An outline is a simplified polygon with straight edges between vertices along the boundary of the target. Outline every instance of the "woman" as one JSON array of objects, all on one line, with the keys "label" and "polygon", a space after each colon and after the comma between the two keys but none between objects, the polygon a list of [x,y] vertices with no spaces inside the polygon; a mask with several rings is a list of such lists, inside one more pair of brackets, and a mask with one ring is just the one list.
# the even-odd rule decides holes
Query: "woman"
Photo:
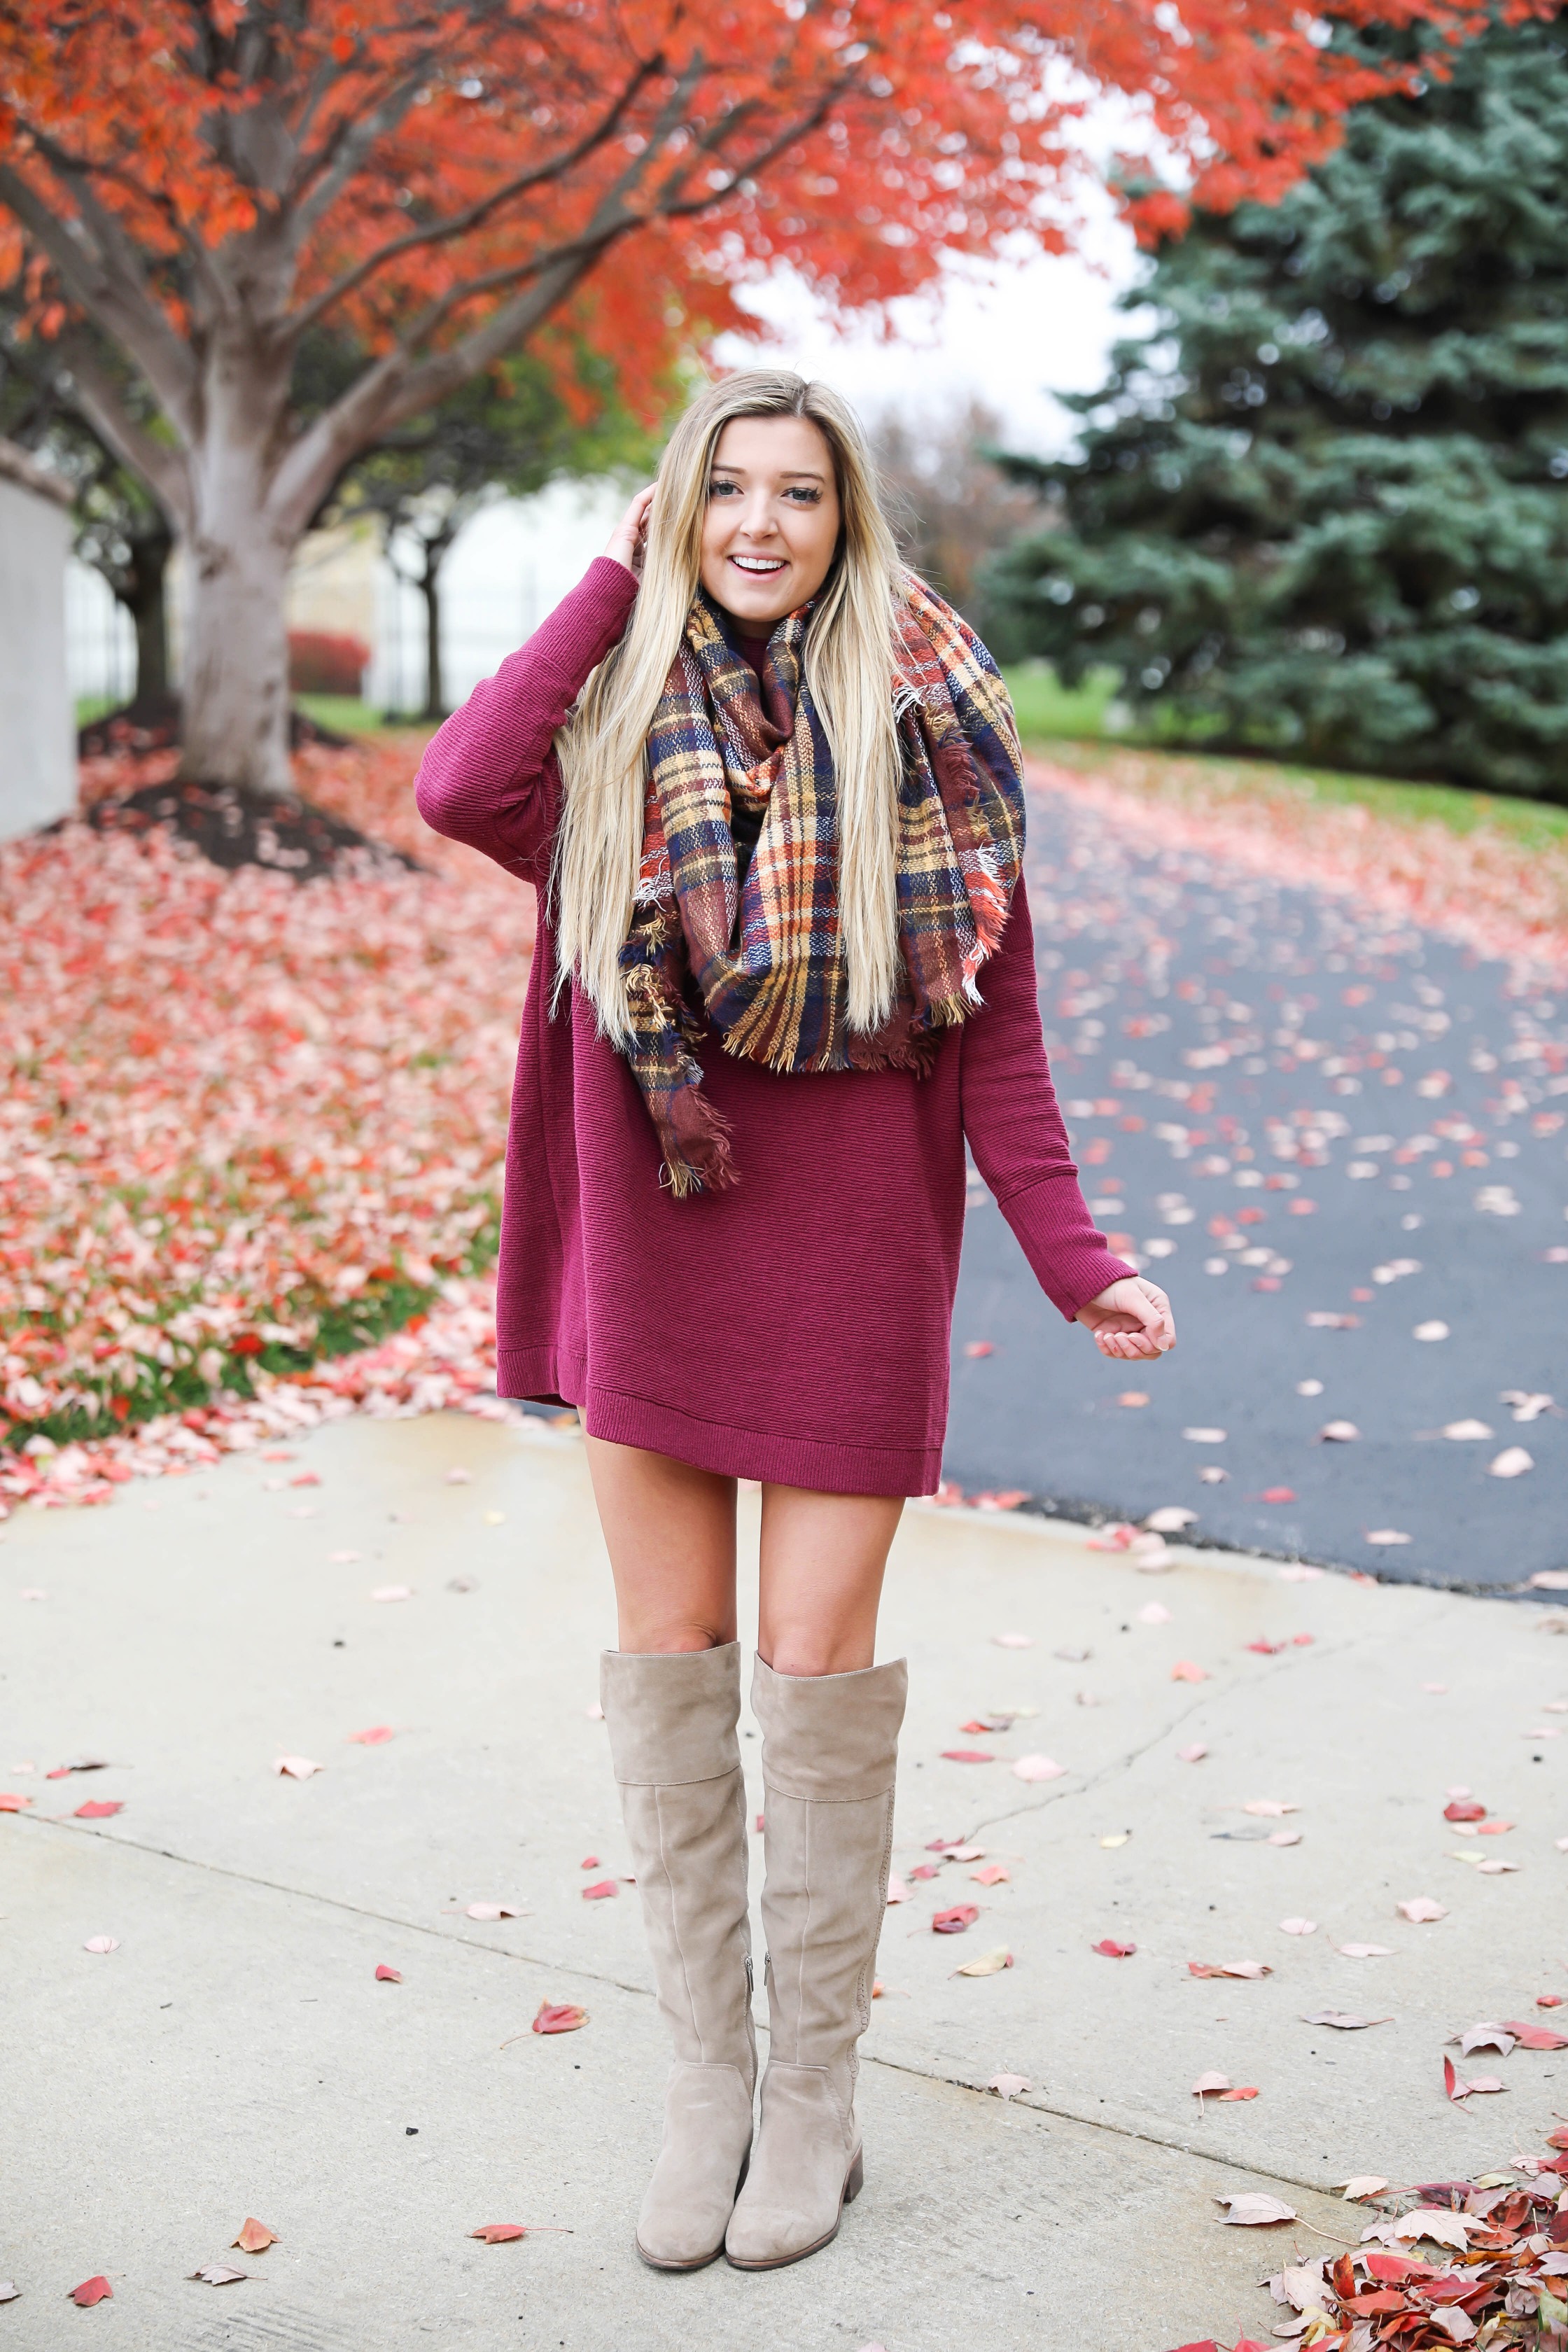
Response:
[{"label": "woman", "polygon": [[[995,666],[957,614],[900,565],[858,421],[829,389],[779,372],[737,374],[700,394],[584,581],[432,741],[416,788],[425,820],[538,886],[538,932],[512,1104],[498,1295],[500,1392],[577,1405],[617,1598],[619,1648],[602,1658],[602,1697],[662,2011],[675,2045],[661,2151],[637,2221],[637,2251],[658,2268],[779,2266],[825,2246],[862,2180],[854,2089],[889,1873],[905,1663],[873,1664],[879,1587],[904,1498],[938,1485],[968,1147],[1047,1292],[1111,1358],[1154,1357],[1174,1343],[1165,1297],[1109,1252],[1080,1196],[1043,1052],[1022,860],[1023,804],[1016,728]],[[735,1481],[762,1482],[761,1600],[752,1701],[762,1729],[769,2052],[757,2130],[735,1585]]]}]

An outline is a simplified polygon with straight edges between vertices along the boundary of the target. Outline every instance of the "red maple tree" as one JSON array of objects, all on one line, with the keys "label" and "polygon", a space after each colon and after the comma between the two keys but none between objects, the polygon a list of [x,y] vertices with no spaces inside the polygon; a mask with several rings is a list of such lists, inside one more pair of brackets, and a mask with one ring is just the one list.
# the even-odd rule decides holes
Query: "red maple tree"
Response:
[{"label": "red maple tree", "polygon": [[[1276,194],[1331,144],[1343,110],[1381,86],[1294,0],[0,0],[0,272],[24,272],[37,333],[56,337],[80,405],[163,508],[189,562],[184,673],[186,772],[249,788],[288,789],[283,590],[291,549],[348,462],[395,427],[523,345],[562,360],[584,344],[615,359],[626,393],[732,318],[731,289],[787,262],[847,311],[929,281],[947,253],[985,254],[1021,230],[1059,246],[1065,231],[1040,210],[1081,169],[1073,121],[1103,90],[1127,93],[1175,185],[1211,205]],[[1470,0],[1339,0],[1341,16],[1426,23],[1458,38],[1482,20]],[[363,365],[324,405],[303,402],[301,352],[326,329],[363,350]],[[1150,224],[1168,226],[1183,200],[1145,198]]]}]

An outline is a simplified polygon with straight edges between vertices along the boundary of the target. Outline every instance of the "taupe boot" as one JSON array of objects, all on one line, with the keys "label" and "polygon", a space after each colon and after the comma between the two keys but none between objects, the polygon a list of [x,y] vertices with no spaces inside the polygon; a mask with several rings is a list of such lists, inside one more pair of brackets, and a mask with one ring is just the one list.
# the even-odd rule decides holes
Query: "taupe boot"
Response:
[{"label": "taupe boot", "polygon": [[733,1643],[699,1653],[665,1654],[602,1654],[601,1693],[661,2011],[675,2044],[675,2058],[666,2087],[664,2143],[639,2212],[637,2251],[652,2267],[695,2270],[718,2256],[751,2146],[756,2062],[748,1913],[746,1806],[737,1737],[740,1649]]},{"label": "taupe boot", "polygon": [[908,1691],[905,1662],[813,1679],[779,1675],[757,1659],[752,1701],[763,1733],[765,1885],[763,1896],[771,2033],[760,2129],[749,2174],[726,2232],[726,2253],[739,2268],[762,2269],[789,2263],[825,2246],[837,2233],[843,2205],[858,2194],[864,2168],[854,2104],[858,2042],[868,2018],[876,1951],[884,1913],[891,1851],[897,1741]]}]

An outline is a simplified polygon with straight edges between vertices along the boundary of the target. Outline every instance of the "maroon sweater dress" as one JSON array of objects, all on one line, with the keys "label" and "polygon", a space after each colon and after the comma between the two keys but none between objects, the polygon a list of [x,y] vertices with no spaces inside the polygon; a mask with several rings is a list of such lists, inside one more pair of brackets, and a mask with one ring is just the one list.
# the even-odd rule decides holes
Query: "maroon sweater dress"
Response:
[{"label": "maroon sweater dress", "polygon": [[637,589],[633,574],[602,557],[535,635],[445,723],[427,748],[416,789],[420,814],[435,831],[477,847],[539,890],[537,934],[511,1103],[498,1283],[498,1389],[502,1395],[578,1405],[591,1435],[672,1455],[708,1470],[824,1491],[907,1496],[937,1487],[948,1398],[950,1327],[964,1214],[965,1143],[1047,1296],[1066,1317],[1130,1271],[1094,1228],[1079,1186],[1044,1053],[1027,902],[1019,881],[1000,950],[980,971],[984,1006],[945,1035],[932,1072],[775,1073],[725,1053],[715,1036],[700,1051],[706,1089],[731,1128],[737,1185],[677,1201],[662,1184],[655,1129],[625,1060],[597,1033],[591,1006],[574,984],[552,1019],[548,1006],[556,974],[546,887],[562,784],[551,739],[594,668],[624,631]]}]

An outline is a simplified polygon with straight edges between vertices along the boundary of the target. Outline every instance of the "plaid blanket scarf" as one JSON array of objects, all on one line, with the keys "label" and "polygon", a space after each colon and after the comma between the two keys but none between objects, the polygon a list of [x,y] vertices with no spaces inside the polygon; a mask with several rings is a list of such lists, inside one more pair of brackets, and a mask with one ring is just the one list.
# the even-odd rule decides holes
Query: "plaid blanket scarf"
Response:
[{"label": "plaid blanket scarf", "polygon": [[[876,1034],[851,1032],[846,1018],[847,977],[837,901],[837,793],[826,736],[803,671],[810,604],[786,616],[772,631],[761,680],[727,642],[711,604],[700,593],[650,730],[643,851],[634,915],[620,958],[632,1034],[626,1055],[658,1135],[668,1184],[677,1196],[735,1182],[727,1127],[706,1097],[694,1049],[710,1025],[727,1051],[783,1073],[931,1066],[943,1031],[982,1003],[974,975],[999,943],[1022,857],[1024,821],[1020,749],[1009,698],[988,652],[958,614],[922,583],[910,578],[900,603],[894,709],[901,750],[897,894],[902,972],[891,1016]],[[760,835],[742,888],[730,820],[736,804],[762,816]]]}]

